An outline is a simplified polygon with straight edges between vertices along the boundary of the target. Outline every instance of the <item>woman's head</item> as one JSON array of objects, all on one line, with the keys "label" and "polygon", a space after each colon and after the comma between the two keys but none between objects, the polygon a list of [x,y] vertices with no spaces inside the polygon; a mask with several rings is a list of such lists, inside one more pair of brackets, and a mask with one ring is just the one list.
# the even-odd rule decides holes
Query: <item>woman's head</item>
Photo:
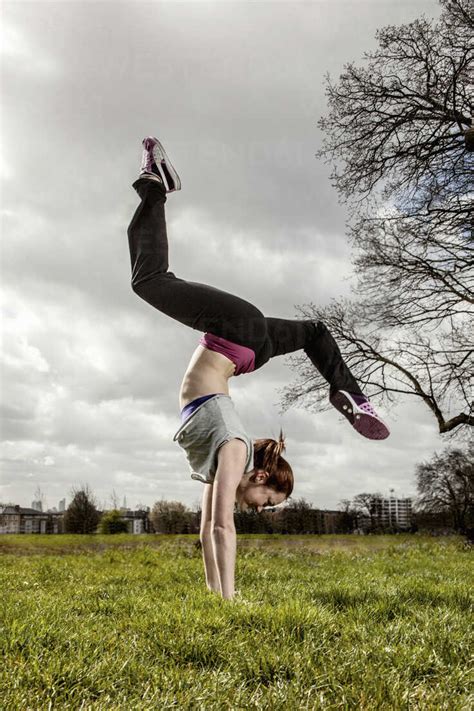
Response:
[{"label": "woman's head", "polygon": [[293,473],[291,467],[281,454],[285,449],[284,438],[281,429],[279,439],[259,439],[254,442],[254,469],[243,476],[236,493],[236,500],[242,510],[254,509],[258,511],[265,507],[278,505],[287,499],[292,493],[294,482]]}]

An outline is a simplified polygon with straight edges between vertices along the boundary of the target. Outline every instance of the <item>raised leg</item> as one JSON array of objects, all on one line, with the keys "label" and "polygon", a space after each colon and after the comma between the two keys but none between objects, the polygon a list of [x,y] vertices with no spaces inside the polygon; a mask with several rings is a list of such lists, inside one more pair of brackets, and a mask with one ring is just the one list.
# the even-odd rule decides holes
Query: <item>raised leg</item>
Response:
[{"label": "raised leg", "polygon": [[[303,350],[320,373],[329,384],[329,399],[332,404],[350,423],[358,433],[367,438],[377,440],[389,437],[389,429],[375,411],[369,400],[362,392],[356,380],[343,359],[336,342],[324,323],[320,321],[294,320],[267,318],[267,352],[270,358],[299,350]],[[258,368],[264,363],[256,361]]]},{"label": "raised leg", "polygon": [[282,355],[300,350],[304,351],[313,364],[330,385],[330,395],[339,390],[346,390],[357,395],[362,393],[354,377],[343,359],[337,343],[323,322],[319,321],[278,319],[266,317],[267,331],[271,346],[271,357]]},{"label": "raised leg", "polygon": [[133,185],[141,200],[128,229],[132,276],[132,289],[143,299],[152,306],[168,316],[198,331],[207,332],[253,349],[257,354],[267,339],[265,318],[258,308],[241,298],[208,285],[178,278],[169,270],[168,255],[168,244],[165,215],[166,190],[160,183],[146,178],[139,178]]}]

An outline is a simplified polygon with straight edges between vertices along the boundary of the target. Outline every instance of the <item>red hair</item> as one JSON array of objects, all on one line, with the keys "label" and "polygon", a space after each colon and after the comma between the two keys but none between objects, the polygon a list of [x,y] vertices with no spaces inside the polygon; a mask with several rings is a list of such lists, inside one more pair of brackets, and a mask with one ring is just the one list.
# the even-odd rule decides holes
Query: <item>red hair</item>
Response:
[{"label": "red hair", "polygon": [[[281,429],[278,441],[270,438],[264,439],[259,439],[254,442],[254,468],[263,470],[270,473],[265,485],[279,492],[284,493],[287,499],[291,495],[294,484],[294,480],[292,468],[286,460],[281,456],[281,452],[286,450],[282,431]],[[253,480],[255,474],[250,478]]]}]

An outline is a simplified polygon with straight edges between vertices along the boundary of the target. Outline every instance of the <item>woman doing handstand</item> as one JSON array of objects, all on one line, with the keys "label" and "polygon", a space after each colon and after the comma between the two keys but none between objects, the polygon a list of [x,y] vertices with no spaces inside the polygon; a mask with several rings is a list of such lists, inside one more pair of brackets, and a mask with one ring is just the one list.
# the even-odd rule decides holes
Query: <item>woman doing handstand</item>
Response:
[{"label": "woman doing handstand", "polygon": [[192,477],[204,483],[200,537],[202,545],[207,587],[229,599],[234,596],[236,537],[233,515],[235,503],[243,510],[253,509],[257,511],[280,504],[290,496],[293,488],[292,468],[281,455],[285,448],[282,432],[278,441],[268,438],[253,441],[247,433],[236,411],[229,393],[229,378],[257,370],[272,358],[302,349],[329,385],[329,398],[334,407],[346,417],[357,432],[370,439],[385,439],[389,431],[364,395],[343,359],[336,343],[322,321],[282,319],[267,317],[254,305],[234,295],[204,284],[182,280],[169,270],[167,234],[164,209],[167,194],[181,189],[181,182],[162,145],[154,136],[142,140],[143,152],[140,174],[133,186],[141,199],[128,229],[133,291],[155,308],[183,324],[203,333],[186,370],[179,393],[182,423],[174,437],[186,453]]}]

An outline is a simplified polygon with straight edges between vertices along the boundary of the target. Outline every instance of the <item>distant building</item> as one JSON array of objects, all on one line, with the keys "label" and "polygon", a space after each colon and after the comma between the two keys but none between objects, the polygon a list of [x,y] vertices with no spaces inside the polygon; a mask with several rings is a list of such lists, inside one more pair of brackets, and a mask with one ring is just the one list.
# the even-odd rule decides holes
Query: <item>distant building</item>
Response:
[{"label": "distant building", "polygon": [[[0,506],[0,534],[59,534],[64,533],[64,512],[58,512],[51,510],[43,512],[33,508],[25,508],[18,505]],[[121,518],[127,522],[128,532],[132,534],[150,533],[149,509],[133,511],[120,509]]]},{"label": "distant building", "polygon": [[47,513],[31,508],[24,508],[17,505],[11,505],[7,506],[0,506],[0,534],[6,534],[10,533],[15,534],[34,534],[63,533],[62,514]]},{"label": "distant building", "polygon": [[64,498],[59,501],[58,509],[59,507],[59,512],[64,512],[66,509],[66,499]]},{"label": "distant building", "polygon": [[31,506],[33,510],[37,511],[42,512],[43,508],[42,509],[42,504],[41,500],[37,500],[39,501],[33,501]]},{"label": "distant building", "polygon": [[140,510],[132,511],[128,509],[120,508],[121,519],[127,522],[128,529],[128,533],[136,534],[150,533],[150,528],[148,514],[148,510]]},{"label": "distant building", "polygon": [[408,530],[412,525],[412,498],[398,498],[394,496],[387,497],[379,496],[373,496],[371,500],[371,507],[375,522],[383,528],[399,529]]}]

